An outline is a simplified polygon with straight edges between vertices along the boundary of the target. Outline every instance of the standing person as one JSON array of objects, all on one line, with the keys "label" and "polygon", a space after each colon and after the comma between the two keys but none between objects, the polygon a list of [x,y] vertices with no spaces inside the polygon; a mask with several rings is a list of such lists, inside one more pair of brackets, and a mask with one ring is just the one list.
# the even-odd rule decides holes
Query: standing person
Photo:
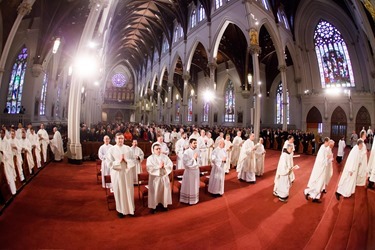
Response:
[{"label": "standing person", "polygon": [[[292,166],[294,165],[294,161],[293,160],[295,149],[294,140],[294,136],[292,135],[288,135],[287,138],[287,140],[285,141],[283,146],[282,149],[286,148],[288,144],[291,144],[293,147],[291,155],[291,159],[292,163],[291,161]],[[295,175],[292,168],[289,178],[290,177],[291,182],[294,182],[295,178]],[[283,150],[282,151],[283,153]]]},{"label": "standing person", "polygon": [[44,128],[44,124],[42,122],[40,125],[40,128],[37,133],[39,139],[39,143],[41,148],[41,151],[43,155],[43,158],[44,164],[47,160],[47,149],[49,142],[49,137],[47,132]]},{"label": "standing person", "polygon": [[200,152],[197,148],[197,139],[193,138],[189,140],[189,148],[184,152],[183,159],[183,164],[185,169],[181,185],[180,198],[180,202],[190,204],[188,205],[193,205],[198,203],[199,199],[200,174],[199,165],[200,167],[200,155],[199,157]]},{"label": "standing person", "polygon": [[328,160],[330,160],[330,158],[328,158],[328,153],[327,148],[329,144],[330,139],[328,137],[324,138],[324,144],[320,147],[317,155],[315,161],[308,183],[307,187],[304,191],[305,196],[306,200],[308,200],[310,196],[312,198],[312,202],[317,203],[321,203],[320,197],[325,187],[326,173],[326,169],[328,164]]},{"label": "standing person", "polygon": [[364,142],[362,139],[358,139],[357,143],[350,152],[346,161],[344,169],[340,178],[336,193],[335,193],[337,201],[338,199],[339,201],[341,196],[345,197],[349,197],[353,194],[355,193],[356,183],[358,172],[358,170],[361,164],[363,154],[361,153],[362,147],[366,147],[364,146]]},{"label": "standing person", "polygon": [[107,163],[110,169],[111,180],[115,198],[116,208],[119,218],[122,218],[126,215],[134,216],[135,209],[134,200],[134,188],[133,171],[132,169],[135,165],[134,156],[129,146],[124,145],[124,137],[122,133],[117,133],[115,137],[116,145],[108,149],[107,153],[106,158]]},{"label": "standing person", "polygon": [[10,133],[10,137],[8,140],[9,143],[11,147],[13,155],[13,157],[16,156],[16,165],[20,176],[20,180],[21,182],[25,181],[25,180],[22,167],[23,161],[22,157],[21,152],[22,149],[18,139],[16,138],[15,131],[12,129]]},{"label": "standing person", "polygon": [[364,143],[364,145],[361,149],[361,163],[359,166],[356,183],[357,186],[365,186],[366,182],[368,169],[367,156],[367,148],[366,143],[367,135],[365,130],[362,130],[360,134],[360,140],[361,138]]},{"label": "standing person", "polygon": [[138,144],[137,140],[133,140],[131,149],[133,153],[135,162],[135,166],[133,169],[133,174],[134,184],[138,184],[138,174],[141,173],[142,173],[142,168],[141,164],[144,159],[144,153],[141,148],[140,148],[137,146]]},{"label": "standing person", "polygon": [[30,174],[32,174],[32,171],[35,165],[34,160],[32,154],[32,147],[31,143],[28,138],[27,138],[25,129],[23,129],[21,133],[21,139],[19,139],[19,144],[21,148],[21,153],[24,153],[28,164]]},{"label": "standing person", "polygon": [[255,149],[253,141],[255,137],[256,136],[252,133],[251,133],[248,139],[243,143],[237,165],[238,179],[241,181],[245,181],[252,184],[255,184],[256,180],[255,173],[255,158],[254,151]]},{"label": "standing person", "polygon": [[371,189],[374,189],[375,177],[375,143],[373,143],[372,146],[370,154],[370,157],[368,163],[368,174],[369,178],[368,179],[368,183],[367,187]]},{"label": "standing person", "polygon": [[235,167],[237,166],[237,164],[239,157],[241,148],[243,141],[241,135],[242,137],[242,133],[241,131],[237,131],[237,135],[236,136],[233,140],[232,145],[233,145],[231,161],[232,166]]},{"label": "standing person", "polygon": [[173,129],[170,136],[172,145],[171,147],[173,152],[176,152],[176,145],[177,141],[182,137],[180,136],[179,138],[179,134],[176,132],[176,128],[173,128]]},{"label": "standing person", "polygon": [[114,146],[110,144],[110,137],[107,135],[106,134],[103,138],[103,140],[104,144],[100,146],[98,152],[98,156],[101,161],[101,168],[102,186],[104,188],[111,188],[112,185],[109,182],[106,187],[105,183],[105,177],[106,175],[110,175],[110,169],[106,160],[106,156],[109,149],[110,148]]},{"label": "standing person", "polygon": [[151,210],[151,213],[156,213],[156,208],[160,202],[163,206],[163,210],[166,211],[168,210],[168,205],[171,205],[172,203],[171,189],[169,175],[173,169],[173,164],[169,157],[161,153],[161,145],[157,142],[152,145],[152,154],[147,158],[146,167],[149,174],[148,189],[148,206]]},{"label": "standing person", "polygon": [[225,140],[224,135],[224,133],[222,132],[220,132],[218,137],[215,139],[215,143],[214,146],[215,148],[218,147],[218,144],[220,140]]},{"label": "standing person", "polygon": [[28,138],[32,146],[32,149],[34,149],[34,152],[36,160],[37,168],[41,168],[41,152],[39,140],[38,136],[35,132],[34,128],[31,127],[30,129],[30,133],[28,136]]},{"label": "standing person", "polygon": [[225,163],[224,166],[225,173],[229,173],[229,171],[231,167],[232,147],[233,148],[232,142],[230,140],[230,134],[227,134],[225,137],[225,142],[224,140],[225,145],[225,149],[227,153],[227,158]]},{"label": "standing person", "polygon": [[212,194],[214,197],[218,197],[222,196],[224,192],[225,170],[225,164],[228,160],[227,156],[227,152],[225,149],[225,144],[223,140],[222,140],[218,142],[218,147],[213,150],[211,162],[212,168],[210,175],[208,187],[208,192]]},{"label": "standing person", "polygon": [[255,173],[258,177],[263,175],[264,173],[264,160],[266,151],[265,151],[263,143],[264,142],[262,136],[261,138],[260,136],[259,141],[255,146],[256,147],[255,154],[255,158],[256,162],[255,164],[256,168],[256,172]]},{"label": "standing person", "polygon": [[208,156],[208,160],[210,165],[211,163],[211,158],[213,157],[211,157],[213,150],[214,145],[214,141],[213,141],[211,132],[207,132],[207,140]]},{"label": "standing person", "polygon": [[343,136],[339,141],[338,146],[338,150],[336,159],[337,163],[341,164],[342,161],[344,157],[345,151],[344,153],[346,146],[345,137]]},{"label": "standing person", "polygon": [[358,136],[355,130],[353,130],[351,136],[350,141],[351,139],[351,148],[352,148],[357,144]]},{"label": "standing person", "polygon": [[54,155],[54,160],[57,161],[62,161],[64,158],[64,154],[63,143],[62,138],[60,133],[55,126],[53,129],[54,134],[53,138],[50,142],[50,146],[52,151]]},{"label": "standing person", "polygon": [[15,195],[17,190],[16,187],[15,183],[16,177],[16,173],[13,158],[12,150],[10,145],[5,135],[5,130],[3,127],[0,131],[0,164],[3,163],[4,167],[4,173],[5,175],[12,195]]},{"label": "standing person", "polygon": [[157,140],[156,143],[157,141],[160,145],[161,149],[161,153],[166,155],[168,156],[170,152],[169,148],[165,142],[163,141],[163,137],[164,136],[161,135],[157,136]]},{"label": "standing person", "polygon": [[205,130],[202,129],[200,132],[200,137],[198,137],[197,142],[197,147],[200,151],[201,163],[202,166],[204,166],[208,165],[209,160],[208,156],[208,150],[207,143],[208,139],[206,135]]},{"label": "standing person", "polygon": [[333,173],[333,159],[334,159],[332,150],[335,144],[336,143],[332,140],[329,140],[329,144],[327,148],[327,155],[328,159],[329,159],[327,163],[326,172],[325,177],[326,175],[325,182],[325,188],[323,189],[323,193],[326,193],[327,187],[332,177]]},{"label": "standing person", "polygon": [[187,140],[187,136],[185,132],[182,131],[181,134],[181,138],[176,142],[175,149],[177,157],[177,169],[184,169],[183,163],[183,159],[184,151],[189,148],[189,141]]},{"label": "standing person", "polygon": [[279,160],[275,177],[274,181],[274,185],[273,194],[278,197],[280,201],[285,202],[286,202],[289,196],[289,191],[292,184],[290,177],[291,172],[293,168],[292,161],[293,144],[287,144],[285,148],[283,148],[282,153]]}]

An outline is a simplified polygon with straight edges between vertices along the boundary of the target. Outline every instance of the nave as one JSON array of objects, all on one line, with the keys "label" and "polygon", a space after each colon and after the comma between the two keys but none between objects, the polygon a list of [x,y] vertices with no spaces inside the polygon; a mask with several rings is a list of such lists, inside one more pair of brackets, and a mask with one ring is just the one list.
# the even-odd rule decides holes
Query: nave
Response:
[{"label": "nave", "polygon": [[191,206],[179,203],[176,189],[173,194],[173,204],[168,212],[149,213],[149,209],[143,206],[138,199],[138,190],[135,186],[136,218],[129,217],[119,220],[116,212],[108,210],[103,189],[96,181],[95,162],[85,162],[80,166],[58,163],[50,163],[32,180],[3,212],[0,218],[0,248],[15,249],[55,248],[70,249],[108,249],[112,248],[143,249],[192,249],[272,249],[367,249],[371,249],[374,245],[373,229],[371,223],[375,209],[373,201],[375,197],[374,191],[358,187],[354,196],[348,199],[336,200],[334,194],[338,181],[340,167],[334,164],[334,172],[327,194],[323,196],[321,205],[306,201],[303,192],[309,178],[315,157],[307,155],[302,155],[293,161],[302,168],[295,171],[296,180],[291,189],[288,203],[279,202],[272,194],[274,175],[280,152],[268,149],[266,156],[266,167],[264,176],[258,179],[255,185],[239,182],[235,170],[226,175],[225,192],[222,198],[213,198],[201,188],[200,193],[200,200],[197,205]]}]

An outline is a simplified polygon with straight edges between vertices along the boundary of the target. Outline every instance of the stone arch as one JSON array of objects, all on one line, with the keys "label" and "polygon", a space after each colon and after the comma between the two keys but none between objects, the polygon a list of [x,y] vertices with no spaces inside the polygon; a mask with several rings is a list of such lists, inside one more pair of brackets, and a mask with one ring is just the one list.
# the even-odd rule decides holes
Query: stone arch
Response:
[{"label": "stone arch", "polygon": [[356,117],[355,130],[358,134],[359,136],[359,133],[364,127],[367,132],[368,127],[371,126],[371,118],[370,114],[367,109],[363,105],[358,111]]},{"label": "stone arch", "polygon": [[306,118],[306,131],[309,132],[313,132],[314,134],[318,133],[319,129],[322,125],[322,116],[319,110],[314,106],[308,111]]},{"label": "stone arch", "polygon": [[208,51],[205,46],[203,42],[197,39],[194,40],[196,40],[193,44],[193,45],[189,51],[189,53],[186,64],[186,71],[190,71],[191,66],[194,54],[195,51],[199,43],[202,44],[202,45],[205,50],[207,55],[209,55]]},{"label": "stone arch", "polygon": [[344,136],[346,136],[347,132],[347,117],[345,112],[339,105],[333,112],[331,118],[331,131],[330,138],[336,142],[336,143]]}]

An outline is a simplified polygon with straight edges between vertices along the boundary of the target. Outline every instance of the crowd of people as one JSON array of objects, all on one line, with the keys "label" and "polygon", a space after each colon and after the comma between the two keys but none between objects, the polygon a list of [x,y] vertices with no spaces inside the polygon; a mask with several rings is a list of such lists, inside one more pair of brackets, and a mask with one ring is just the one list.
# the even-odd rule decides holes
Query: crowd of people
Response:
[{"label": "crowd of people", "polygon": [[[256,184],[256,178],[262,176],[264,172],[264,160],[266,152],[264,141],[281,145],[281,153],[275,176],[273,193],[282,202],[287,202],[289,195],[289,191],[295,179],[294,171],[300,167],[293,164],[297,145],[295,135],[304,134],[299,132],[291,133],[263,130],[259,141],[255,142],[255,136],[249,129],[219,129],[207,130],[205,128],[189,127],[171,128],[164,126],[119,126],[115,138],[116,146],[108,146],[110,138],[107,134],[104,140],[104,144],[98,151],[103,151],[102,147],[106,147],[106,153],[101,152],[102,166],[103,173],[111,175],[113,189],[116,201],[116,209],[121,219],[126,215],[134,216],[134,186],[137,182],[136,175],[142,171],[140,165],[145,156],[142,151],[137,145],[137,140],[132,137],[133,143],[131,147],[124,145],[127,132],[137,130],[156,134],[146,139],[153,138],[152,153],[146,160],[146,170],[149,175],[148,192],[148,203],[151,213],[156,213],[159,204],[165,212],[172,203],[170,180],[169,176],[174,169],[184,169],[180,190],[179,202],[193,205],[199,203],[200,172],[199,167],[211,164],[212,168],[208,184],[208,192],[214,197],[221,197],[224,193],[225,175],[232,168],[236,168],[238,181]],[[375,175],[374,160],[374,151],[367,164],[367,148],[362,146],[367,138],[367,131],[361,131],[361,137],[351,151],[346,162],[336,193],[337,200],[340,196],[349,197],[354,193],[356,186],[365,186],[367,173],[369,177],[368,188],[374,188]],[[346,145],[343,137],[340,141],[337,157],[333,156],[334,141],[327,137],[322,140],[321,146],[317,145],[317,156],[306,188],[304,192],[306,199],[316,203],[321,203],[321,195],[327,191],[327,187],[333,174],[333,163],[334,159],[340,164],[343,159]],[[175,167],[170,158],[171,152],[175,153],[177,157]],[[277,142],[279,136],[283,140]],[[211,135],[215,133],[216,139]]]},{"label": "crowd of people", "polygon": [[17,191],[16,186],[17,171],[21,182],[25,183],[25,175],[23,166],[24,160],[27,162],[28,170],[30,175],[34,174],[34,167],[41,168],[43,164],[47,162],[47,151],[49,146],[54,156],[54,161],[62,161],[64,157],[63,141],[60,133],[55,126],[53,129],[53,136],[50,140],[49,134],[44,127],[44,124],[40,124],[39,128],[36,132],[32,125],[29,123],[25,129],[22,123],[19,123],[16,130],[13,125],[8,128],[3,124],[0,133],[0,164],[3,163],[5,176],[12,195],[15,195]]}]

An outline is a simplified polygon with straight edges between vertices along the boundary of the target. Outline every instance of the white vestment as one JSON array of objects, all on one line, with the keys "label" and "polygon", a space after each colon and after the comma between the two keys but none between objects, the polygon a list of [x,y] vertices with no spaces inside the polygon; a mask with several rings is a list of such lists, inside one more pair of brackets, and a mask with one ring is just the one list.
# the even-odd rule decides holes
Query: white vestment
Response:
[{"label": "white vestment", "polygon": [[242,138],[240,136],[236,136],[233,140],[232,144],[233,144],[231,160],[231,164],[234,166],[236,166],[239,158],[241,147],[241,146],[243,142]]},{"label": "white vestment", "polygon": [[3,153],[0,153],[0,164],[3,163],[4,165],[4,171],[10,190],[13,195],[16,194],[16,187],[15,183],[16,177],[16,173],[14,164],[12,151],[9,143],[5,136],[4,139],[0,139],[0,151]]},{"label": "white vestment", "polygon": [[[133,171],[132,169],[135,165],[134,160],[134,156],[129,146],[124,145],[122,146],[115,145],[109,149],[106,158],[107,163],[110,168],[111,180],[115,198],[117,212],[124,214],[134,214],[135,209],[134,200],[134,188]],[[125,155],[125,161],[120,161],[122,155]]]},{"label": "white vestment", "polygon": [[356,183],[357,186],[365,186],[367,177],[368,168],[368,164],[367,159],[368,159],[367,154],[367,148],[365,144],[364,145],[361,150],[361,163],[359,166]]},{"label": "white vestment", "polygon": [[208,138],[207,142],[208,152],[208,159],[210,165],[211,163],[212,154],[214,147],[214,142],[212,138]]},{"label": "white vestment", "polygon": [[172,147],[172,151],[175,151],[176,153],[176,145],[177,141],[182,137],[178,138],[178,133],[174,131],[172,131],[170,136],[171,138]]},{"label": "white vestment", "polygon": [[53,138],[50,142],[51,149],[54,155],[54,159],[55,161],[59,161],[63,160],[64,156],[63,142],[62,139],[61,135],[59,131],[56,131],[54,134]]},{"label": "white vestment", "polygon": [[264,173],[264,164],[265,152],[264,145],[260,143],[259,142],[256,146],[255,155],[256,165],[256,170],[255,172],[256,176],[262,176]]},{"label": "white vestment", "polygon": [[321,193],[325,188],[326,174],[326,168],[328,163],[327,156],[327,147],[323,145],[319,148],[319,149],[318,153],[316,157],[314,165],[309,179],[307,187],[304,191],[305,195],[307,194],[313,199],[320,199]]},{"label": "white vestment", "polygon": [[372,146],[368,163],[368,167],[369,179],[371,182],[375,182],[375,143],[373,143]]},{"label": "white vestment", "polygon": [[[110,175],[110,169],[106,160],[106,155],[108,151],[109,148],[113,147],[113,145],[109,144],[108,145],[104,144],[100,146],[98,152],[98,157],[101,161],[101,168],[102,186],[104,188],[106,188],[105,184],[105,180],[104,176],[109,175]],[[107,183],[107,188],[111,188],[112,187],[111,183]]]},{"label": "white vestment", "polygon": [[200,151],[201,163],[202,166],[204,166],[208,165],[208,153],[207,140],[208,140],[207,136],[202,137],[201,135],[197,140],[197,147]]},{"label": "white vestment", "polygon": [[30,133],[28,137],[29,140],[32,146],[33,149],[34,147],[34,155],[35,153],[37,167],[40,168],[41,166],[41,152],[39,140],[38,135],[35,133]]},{"label": "white vestment", "polygon": [[340,139],[338,145],[338,149],[337,156],[342,157],[344,157],[344,151],[346,146],[346,142],[345,141]]},{"label": "white vestment", "polygon": [[254,145],[253,141],[249,139],[247,139],[243,144],[241,148],[240,154],[237,165],[238,179],[243,180],[247,182],[254,182],[256,181],[255,172],[255,164]]},{"label": "white vestment", "polygon": [[226,158],[226,161],[228,161],[226,149],[218,147],[213,150],[211,162],[212,168],[210,175],[208,187],[208,192],[214,194],[218,194],[222,195],[224,192],[225,170],[224,168],[225,164],[223,161],[223,158]]},{"label": "white vestment", "polygon": [[[345,166],[342,172],[342,174],[340,178],[337,190],[338,193],[345,197],[350,197],[354,192],[355,194],[356,183],[358,172],[359,167],[362,161],[361,156],[362,158],[361,150],[360,152],[359,148],[356,144],[350,152],[346,161]],[[362,146],[365,147],[365,145]]]},{"label": "white vestment", "polygon": [[138,174],[141,173],[142,173],[142,168],[141,164],[144,159],[144,152],[138,146],[134,147],[132,145],[131,149],[133,152],[135,159],[135,166],[133,169],[133,174],[134,184],[138,184]]},{"label": "white vestment", "polygon": [[286,152],[282,152],[282,153],[279,160],[275,177],[274,182],[274,194],[281,198],[285,199],[288,198],[291,185],[292,181],[291,183],[290,175],[293,167],[292,163],[292,159],[293,155]]},{"label": "white vestment", "polygon": [[187,149],[189,147],[189,143],[187,139],[184,139],[182,138],[177,141],[175,146],[175,150],[177,157],[177,169],[184,169],[183,162],[183,156],[185,149]]},{"label": "white vestment", "polygon": [[37,133],[38,137],[39,137],[39,141],[41,148],[42,154],[43,152],[43,156],[44,164],[47,160],[47,149],[49,142],[49,137],[47,131],[44,129],[39,129]]},{"label": "white vestment", "polygon": [[[158,155],[152,154],[147,158],[146,167],[149,174],[148,189],[148,207],[155,210],[157,206],[160,202],[165,208],[172,203],[172,199],[170,182],[169,175],[173,169],[173,164],[169,157],[163,154]],[[160,168],[160,163],[164,161],[164,168]]]},{"label": "white vestment", "polygon": [[232,142],[228,140],[223,141],[225,142],[225,147],[224,147],[227,153],[227,158],[225,163],[224,166],[225,173],[229,173],[231,163],[232,151]]},{"label": "white vestment", "polygon": [[26,138],[24,140],[22,137],[19,141],[19,146],[20,144],[21,149],[23,152],[25,154],[29,169],[30,174],[32,173],[32,169],[33,169],[35,165],[34,160],[32,154],[32,146],[30,141]]},{"label": "white vestment", "polygon": [[331,148],[329,147],[327,147],[327,155],[331,155],[332,156],[331,158],[327,160],[326,173],[325,182],[325,186],[327,187],[333,175],[333,153]]},{"label": "white vestment", "polygon": [[25,179],[24,177],[22,163],[23,165],[23,161],[21,153],[22,148],[17,138],[11,139],[13,138],[9,138],[8,141],[12,149],[13,156],[16,156],[16,166],[18,170],[18,172],[20,176],[20,180],[22,181]]},{"label": "white vestment", "polygon": [[[294,162],[293,158],[295,150],[295,148],[294,143],[290,143],[287,139],[284,143],[283,147],[281,152],[283,153],[283,149],[287,149],[288,144],[292,144],[293,146],[292,152],[291,155],[291,162],[292,166],[294,166]],[[289,177],[292,183],[293,183],[295,179],[295,175],[293,169],[292,169]]]},{"label": "white vestment", "polygon": [[[180,202],[191,204],[195,204],[198,203],[199,199],[200,175],[200,171],[199,168],[200,164],[199,153],[200,153],[198,149],[194,150],[190,148],[185,151],[183,157],[183,164],[185,169],[181,185],[180,198]],[[198,158],[196,159],[193,157],[196,152],[198,154]]]}]

